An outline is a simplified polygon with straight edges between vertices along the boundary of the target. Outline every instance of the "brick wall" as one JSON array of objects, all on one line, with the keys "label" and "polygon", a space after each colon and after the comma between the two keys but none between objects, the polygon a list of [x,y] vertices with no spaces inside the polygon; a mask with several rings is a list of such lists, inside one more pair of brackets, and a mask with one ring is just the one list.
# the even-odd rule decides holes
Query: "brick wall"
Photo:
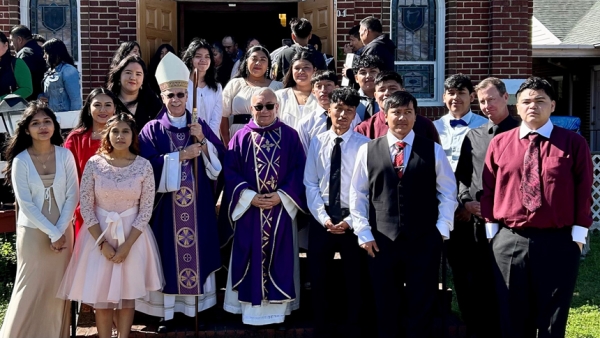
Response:
[{"label": "brick wall", "polygon": [[20,23],[20,19],[19,0],[0,0],[0,30],[8,37],[11,27]]},{"label": "brick wall", "polygon": [[81,0],[81,23],[82,67],[83,71],[82,76],[84,98],[93,89],[103,85],[107,77],[108,69],[115,51],[123,41],[136,41],[136,0]]}]

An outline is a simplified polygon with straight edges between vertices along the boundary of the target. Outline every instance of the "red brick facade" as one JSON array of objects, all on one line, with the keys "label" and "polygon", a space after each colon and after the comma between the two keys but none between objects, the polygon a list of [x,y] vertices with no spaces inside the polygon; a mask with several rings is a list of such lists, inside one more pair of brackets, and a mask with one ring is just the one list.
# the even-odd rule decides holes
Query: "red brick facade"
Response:
[{"label": "red brick facade", "polygon": [[[497,76],[501,78],[524,78],[530,75],[532,66],[530,33],[533,0],[445,0],[445,77],[460,72],[470,76],[475,83],[488,76]],[[121,41],[136,40],[136,22],[137,12],[135,0],[81,0],[81,51],[83,90],[84,94],[104,83],[112,56]],[[347,31],[365,17],[372,15],[381,19],[385,31],[389,33],[392,22],[390,12],[391,0],[370,1],[358,0],[336,0],[337,24],[337,48],[339,52],[348,41]],[[0,0],[0,29],[7,33],[11,26],[19,23],[19,0]],[[421,107],[421,113],[432,118],[445,114],[443,107]],[[344,60],[338,60],[340,67]]]},{"label": "red brick facade", "polygon": [[20,23],[20,19],[19,0],[0,0],[0,31],[1,31],[8,36],[11,27]]},{"label": "red brick facade", "polygon": [[[445,33],[445,76],[460,73],[468,74],[475,83],[491,75],[507,79],[514,78],[525,78],[531,75],[531,18],[533,10],[533,0],[445,0],[446,12]],[[347,31],[365,17],[372,15],[381,19],[386,32],[390,32],[390,0],[375,1],[349,0],[337,0],[338,11],[346,9],[346,17],[337,17],[338,42],[337,47],[341,48],[348,42]],[[427,107],[420,109],[420,113],[434,119],[444,114],[446,110],[442,107]]]},{"label": "red brick facade", "polygon": [[94,88],[103,85],[107,76],[107,71],[114,53],[122,41],[136,40],[136,0],[81,0],[81,17],[82,73],[83,93],[88,93]]}]

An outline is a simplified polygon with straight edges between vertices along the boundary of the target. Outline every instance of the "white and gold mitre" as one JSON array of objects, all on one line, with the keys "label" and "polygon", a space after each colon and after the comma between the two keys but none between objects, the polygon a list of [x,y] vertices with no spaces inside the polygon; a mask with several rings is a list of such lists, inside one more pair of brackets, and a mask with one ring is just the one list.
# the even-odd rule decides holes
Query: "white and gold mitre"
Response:
[{"label": "white and gold mitre", "polygon": [[171,52],[169,52],[161,60],[157,67],[155,75],[161,91],[163,91],[172,88],[187,88],[190,73],[184,62]]}]

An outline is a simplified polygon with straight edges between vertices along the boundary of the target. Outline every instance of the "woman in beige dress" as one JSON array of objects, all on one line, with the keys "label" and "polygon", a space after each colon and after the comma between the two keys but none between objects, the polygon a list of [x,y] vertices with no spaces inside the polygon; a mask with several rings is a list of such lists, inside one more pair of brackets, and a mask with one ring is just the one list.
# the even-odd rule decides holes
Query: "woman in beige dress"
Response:
[{"label": "woman in beige dress", "polygon": [[271,59],[268,50],[261,46],[254,46],[247,51],[243,60],[236,78],[230,80],[223,91],[223,110],[222,121],[220,125],[221,134],[223,143],[227,147],[230,139],[234,134],[250,121],[251,117],[251,96],[263,87],[268,87],[275,91],[283,88],[283,83],[271,80],[269,74],[271,67]]},{"label": "woman in beige dress", "polygon": [[63,141],[55,114],[42,103],[35,101],[30,103],[17,127],[16,133],[10,141],[5,154],[8,166],[5,170],[6,178],[13,188],[18,208],[17,223],[17,274],[11,298],[0,333],[1,338],[26,338],[69,337],[69,318],[70,302],[55,297],[71,256],[73,244],[73,229],[71,222],[78,200],[78,179],[75,161],[71,152],[67,149],[60,147]]}]

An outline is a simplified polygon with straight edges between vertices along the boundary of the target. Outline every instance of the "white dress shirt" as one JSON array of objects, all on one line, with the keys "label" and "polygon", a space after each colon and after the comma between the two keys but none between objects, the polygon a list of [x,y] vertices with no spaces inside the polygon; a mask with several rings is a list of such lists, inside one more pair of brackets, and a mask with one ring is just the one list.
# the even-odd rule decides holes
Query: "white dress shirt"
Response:
[{"label": "white dress shirt", "polygon": [[[369,176],[367,164],[368,154],[368,145],[366,144],[361,146],[358,152],[350,188],[350,210],[353,222],[353,230],[358,237],[359,245],[374,240],[369,222]],[[435,143],[434,147],[436,161],[435,165],[437,198],[439,202],[438,209],[438,218],[436,224],[437,228],[444,239],[449,239],[450,233],[453,229],[454,213],[458,205],[457,198],[457,186],[454,174],[447,159],[443,149],[439,144]],[[386,135],[389,147],[390,156],[389,160],[393,162],[392,153],[395,153],[395,143],[399,141],[405,142],[404,153],[404,163],[408,164],[415,136],[414,132],[411,130],[407,136],[402,140],[398,139],[389,131]]]},{"label": "white dress shirt", "polygon": [[[222,118],[223,105],[222,88],[218,82],[216,92],[207,86],[203,88],[197,87],[197,106],[198,116],[207,123],[215,135],[220,138],[220,125]],[[186,108],[191,114],[193,106],[193,85],[191,80],[188,81],[188,99],[186,103]]]},{"label": "white dress shirt", "polygon": [[[370,141],[370,139],[354,131],[352,127],[342,135],[339,136],[331,130],[323,133],[315,137],[312,141],[308,152],[304,175],[304,184],[306,188],[308,207],[314,217],[323,225],[330,217],[325,210],[325,206],[329,204],[329,192],[330,176],[332,153],[336,138],[341,137],[343,140],[340,145],[342,155],[341,158],[341,183],[340,200],[342,208],[349,208],[349,200],[350,186],[356,158],[360,146]],[[352,228],[352,219],[350,215],[344,219]]]},{"label": "white dress shirt", "polygon": [[[536,130],[530,129],[525,123],[521,123],[519,131],[519,138],[522,139],[528,136],[532,132],[537,133],[549,140],[553,127],[553,123],[549,120],[543,126]],[[586,239],[588,232],[588,228],[583,227],[578,225],[573,225],[572,230],[572,235],[573,241],[584,244],[586,243]],[[488,239],[492,238],[496,235],[499,230],[499,223],[486,223],[486,235]]]},{"label": "white dress shirt", "polygon": [[[327,131],[327,110],[319,105],[318,107],[309,114],[301,119],[297,130],[302,144],[306,153],[307,153],[312,139],[316,136],[321,134]],[[360,117],[356,113],[355,117],[351,123],[350,129],[353,130],[361,121]]]},{"label": "white dress shirt", "polygon": [[443,116],[439,119],[433,122],[439,134],[443,149],[452,168],[455,172],[458,161],[463,141],[468,131],[487,123],[488,119],[479,115],[474,114],[472,111],[470,111],[460,119],[464,121],[469,125],[465,126],[459,125],[453,128],[451,126],[449,121],[455,118],[449,113]]}]

